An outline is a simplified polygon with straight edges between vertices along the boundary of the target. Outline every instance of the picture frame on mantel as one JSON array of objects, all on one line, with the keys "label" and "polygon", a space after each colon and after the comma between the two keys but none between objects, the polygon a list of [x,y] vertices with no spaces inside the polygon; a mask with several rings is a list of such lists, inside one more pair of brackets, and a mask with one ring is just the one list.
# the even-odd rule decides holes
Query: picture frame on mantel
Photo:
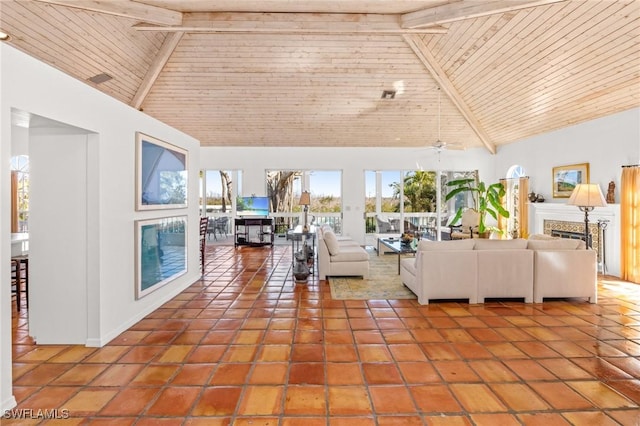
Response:
[{"label": "picture frame on mantel", "polygon": [[569,198],[573,190],[578,184],[589,183],[589,163],[581,163],[577,164],[553,167],[552,178],[552,192],[554,198]]}]

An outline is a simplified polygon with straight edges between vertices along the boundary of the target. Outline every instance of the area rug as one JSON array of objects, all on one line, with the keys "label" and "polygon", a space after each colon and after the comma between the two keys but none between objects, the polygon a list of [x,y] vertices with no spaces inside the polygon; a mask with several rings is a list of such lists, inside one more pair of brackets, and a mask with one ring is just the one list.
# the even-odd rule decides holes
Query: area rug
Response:
[{"label": "area rug", "polygon": [[397,267],[397,254],[383,254],[378,256],[376,252],[372,250],[368,250],[370,257],[370,276],[366,280],[359,277],[329,277],[329,282],[332,299],[339,300],[365,300],[388,299],[414,299],[417,297],[407,287],[402,284]]}]

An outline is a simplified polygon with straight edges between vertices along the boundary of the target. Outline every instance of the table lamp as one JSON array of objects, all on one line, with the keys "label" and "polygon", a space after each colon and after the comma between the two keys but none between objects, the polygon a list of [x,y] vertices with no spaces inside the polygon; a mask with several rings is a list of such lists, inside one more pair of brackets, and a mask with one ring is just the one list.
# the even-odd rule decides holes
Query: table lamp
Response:
[{"label": "table lamp", "polygon": [[589,237],[589,231],[588,226],[589,222],[588,215],[595,207],[601,207],[608,206],[605,199],[598,184],[578,184],[574,189],[567,204],[576,206],[585,213],[585,243],[587,249],[591,248]]},{"label": "table lamp", "polygon": [[308,219],[308,209],[311,202],[310,199],[310,195],[309,191],[303,191],[300,197],[299,204],[304,206],[304,221],[303,232],[309,232]]}]

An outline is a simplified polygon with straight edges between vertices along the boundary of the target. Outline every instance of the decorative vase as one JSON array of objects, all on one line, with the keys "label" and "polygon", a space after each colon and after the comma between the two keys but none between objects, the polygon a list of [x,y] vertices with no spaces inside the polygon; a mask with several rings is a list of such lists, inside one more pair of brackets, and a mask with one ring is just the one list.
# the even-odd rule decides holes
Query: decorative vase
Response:
[{"label": "decorative vase", "polygon": [[314,251],[312,247],[308,245],[306,241],[305,242],[303,248],[304,253],[308,264],[313,264],[314,256]]},{"label": "decorative vase", "polygon": [[296,282],[303,282],[307,281],[310,272],[309,268],[307,264],[307,257],[304,251],[296,252],[295,259],[295,264],[293,268],[293,275]]},{"label": "decorative vase", "polygon": [[528,198],[531,203],[536,202],[538,197],[534,192],[532,192],[528,194]]}]

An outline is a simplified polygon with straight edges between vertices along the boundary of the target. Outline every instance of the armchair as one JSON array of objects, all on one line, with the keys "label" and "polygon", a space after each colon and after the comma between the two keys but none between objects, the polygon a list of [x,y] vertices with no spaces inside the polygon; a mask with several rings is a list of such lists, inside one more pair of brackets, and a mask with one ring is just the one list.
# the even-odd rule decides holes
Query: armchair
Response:
[{"label": "armchair", "polygon": [[476,210],[472,209],[468,209],[463,212],[461,217],[460,224],[456,225],[452,224],[449,225],[450,229],[450,240],[462,239],[466,239],[473,238],[474,233],[478,235],[479,214]]},{"label": "armchair", "polygon": [[221,236],[223,232],[225,236],[226,239],[227,235],[228,221],[228,217],[226,216],[222,216],[216,219],[215,218],[214,227],[214,239],[218,239],[216,237],[216,232],[220,233]]},{"label": "armchair", "polygon": [[207,232],[210,240],[210,235],[213,234],[215,240],[217,240],[216,232],[220,234],[221,237],[224,232],[225,238],[227,238],[228,228],[228,216],[222,216],[214,219],[209,217],[208,227]]},{"label": "armchair", "polygon": [[376,215],[376,219],[379,233],[390,233],[399,232],[399,219],[395,219],[389,218],[385,216]]}]

